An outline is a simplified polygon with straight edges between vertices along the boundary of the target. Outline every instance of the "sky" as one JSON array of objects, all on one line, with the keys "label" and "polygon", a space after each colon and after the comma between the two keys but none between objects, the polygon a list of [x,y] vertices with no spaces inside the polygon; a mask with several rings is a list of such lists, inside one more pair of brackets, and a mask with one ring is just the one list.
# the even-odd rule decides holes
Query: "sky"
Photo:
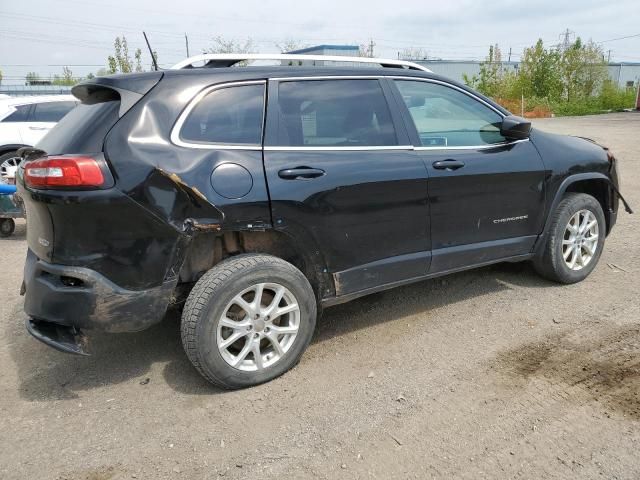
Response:
[{"label": "sky", "polygon": [[186,57],[185,32],[188,36],[190,55],[198,54],[213,44],[212,38],[219,35],[242,42],[251,38],[257,51],[264,53],[279,52],[277,45],[292,39],[302,46],[321,44],[365,44],[373,40],[375,56],[395,58],[406,48],[419,48],[431,57],[446,59],[484,59],[490,45],[498,43],[505,58],[511,48],[512,60],[518,60],[524,48],[534,44],[539,37],[548,45],[557,44],[563,32],[569,29],[571,37],[578,36],[598,42],[613,61],[640,62],[640,0],[595,1],[589,0],[548,0],[526,1],[495,0],[488,2],[466,0],[340,1],[305,2],[300,0],[239,0],[235,1],[191,0],[172,1],[162,0],[20,0],[0,0],[0,67],[6,84],[23,84],[25,73],[33,71],[44,77],[61,73],[63,66],[69,66],[75,76],[84,76],[105,67],[116,36],[126,35],[131,52],[138,47],[142,48],[146,68],[151,62],[141,31],[145,30],[162,66],[169,67]]}]

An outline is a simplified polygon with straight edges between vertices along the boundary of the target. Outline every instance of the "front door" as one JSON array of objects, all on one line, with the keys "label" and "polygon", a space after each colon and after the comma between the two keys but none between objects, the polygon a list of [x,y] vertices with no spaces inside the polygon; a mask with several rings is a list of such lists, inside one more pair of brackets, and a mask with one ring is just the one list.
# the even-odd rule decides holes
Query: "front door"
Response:
[{"label": "front door", "polygon": [[396,79],[390,83],[395,84],[398,101],[406,106],[404,116],[415,146],[429,172],[429,186],[431,210],[432,273],[445,271],[529,253],[544,223],[544,166],[536,148],[527,140],[510,142],[499,134],[503,114],[481,99],[460,88],[443,82]]},{"label": "front door", "polygon": [[422,159],[413,152],[397,110],[389,106],[389,87],[374,78],[356,79],[335,78],[270,81],[267,127],[264,152],[264,161],[271,202],[274,227],[305,241],[304,248],[316,252],[334,277],[337,295],[345,294],[424,275],[428,271],[430,251],[427,180],[428,174]]}]

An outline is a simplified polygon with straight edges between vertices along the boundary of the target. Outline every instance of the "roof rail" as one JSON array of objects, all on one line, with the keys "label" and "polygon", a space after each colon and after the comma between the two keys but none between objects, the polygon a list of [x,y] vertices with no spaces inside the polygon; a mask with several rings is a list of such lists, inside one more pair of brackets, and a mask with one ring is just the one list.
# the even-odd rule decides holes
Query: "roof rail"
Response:
[{"label": "roof rail", "polygon": [[[410,61],[363,57],[339,56],[298,54],[249,54],[240,53],[236,54],[203,54],[190,57],[182,61],[171,67],[171,69],[200,68],[219,68],[230,67],[243,61],[264,60],[299,61],[324,61],[357,63],[372,64],[384,67],[401,68],[431,72],[428,68]],[[193,64],[197,62],[205,62],[204,67],[194,67]]]}]

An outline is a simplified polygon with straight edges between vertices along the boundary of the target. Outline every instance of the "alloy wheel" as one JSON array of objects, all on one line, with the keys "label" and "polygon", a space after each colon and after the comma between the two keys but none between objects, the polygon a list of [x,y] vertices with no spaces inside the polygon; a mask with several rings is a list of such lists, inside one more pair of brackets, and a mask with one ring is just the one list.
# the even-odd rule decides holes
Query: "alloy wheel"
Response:
[{"label": "alloy wheel", "polygon": [[581,270],[591,262],[596,252],[598,246],[599,230],[598,222],[594,214],[589,210],[584,209],[575,213],[570,219],[565,229],[562,244],[562,250],[563,258],[567,267],[571,270],[577,271]]},{"label": "alloy wheel", "polygon": [[18,168],[22,160],[20,156],[12,157],[7,159],[0,164],[0,177],[5,180],[11,180],[15,179]]},{"label": "alloy wheel", "polygon": [[219,321],[216,338],[218,350],[222,357],[230,366],[243,371],[255,371],[264,369],[277,363],[294,344],[300,325],[300,308],[297,300],[290,290],[278,283],[259,283],[248,288],[236,295],[226,307]]}]

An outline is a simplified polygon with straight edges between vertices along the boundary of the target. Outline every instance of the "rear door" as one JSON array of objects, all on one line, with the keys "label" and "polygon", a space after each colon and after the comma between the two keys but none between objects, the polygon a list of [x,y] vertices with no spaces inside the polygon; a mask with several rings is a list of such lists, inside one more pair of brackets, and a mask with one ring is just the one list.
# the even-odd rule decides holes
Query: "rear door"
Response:
[{"label": "rear door", "polygon": [[33,146],[73,108],[77,105],[75,101],[50,101],[38,103],[33,105],[30,116],[29,121],[21,125],[21,134],[24,143]]},{"label": "rear door", "polygon": [[376,78],[350,78],[331,77],[322,79],[283,79],[269,82],[269,93],[264,161],[271,202],[274,226],[304,242],[304,247],[318,256],[334,276],[337,295],[344,294],[423,275],[428,271],[430,253],[427,171],[420,157],[413,152],[388,86]]},{"label": "rear door", "polygon": [[485,263],[495,260],[529,253],[544,223],[544,166],[538,152],[529,140],[509,141],[499,134],[503,114],[481,99],[458,87],[436,80],[395,79],[391,83],[395,85],[398,102],[406,106],[403,111],[410,136],[429,173],[429,186],[431,209],[432,273]]}]

